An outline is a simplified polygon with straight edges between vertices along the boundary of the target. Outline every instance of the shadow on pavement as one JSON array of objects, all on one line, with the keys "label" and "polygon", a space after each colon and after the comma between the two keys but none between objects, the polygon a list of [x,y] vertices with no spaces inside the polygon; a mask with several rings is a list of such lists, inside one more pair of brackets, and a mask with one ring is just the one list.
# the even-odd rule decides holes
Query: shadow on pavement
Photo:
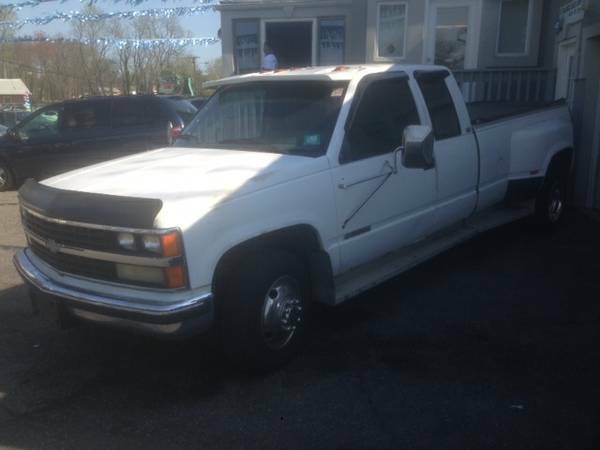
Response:
[{"label": "shadow on pavement", "polygon": [[489,233],[395,279],[338,308],[317,308],[307,349],[300,357],[278,372],[258,377],[245,375],[228,368],[210,338],[170,343],[89,326],[61,331],[28,314],[22,286],[0,293],[0,446],[96,448],[119,447],[153,448],[176,447],[215,448],[470,448],[594,448],[599,441],[600,357],[600,257],[600,225],[585,216],[575,214],[555,233],[541,233],[524,221]]}]

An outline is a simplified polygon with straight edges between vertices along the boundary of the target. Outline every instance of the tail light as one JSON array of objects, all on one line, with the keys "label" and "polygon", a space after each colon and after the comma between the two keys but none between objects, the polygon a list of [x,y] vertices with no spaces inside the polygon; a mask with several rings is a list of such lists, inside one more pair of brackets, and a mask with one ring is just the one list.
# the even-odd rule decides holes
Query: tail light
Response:
[{"label": "tail light", "polygon": [[169,144],[171,144],[182,134],[184,127],[183,125],[175,125],[171,122],[169,122],[168,131],[168,138]]}]

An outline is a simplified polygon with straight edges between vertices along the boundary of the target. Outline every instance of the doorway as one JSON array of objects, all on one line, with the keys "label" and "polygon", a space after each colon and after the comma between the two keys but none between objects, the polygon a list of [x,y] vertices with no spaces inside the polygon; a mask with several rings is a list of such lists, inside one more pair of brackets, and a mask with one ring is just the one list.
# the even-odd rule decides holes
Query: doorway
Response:
[{"label": "doorway", "polygon": [[314,65],[315,46],[314,33],[315,22],[311,20],[305,20],[303,21],[268,21],[264,22],[264,32],[263,34],[265,41],[269,43],[278,61],[279,68],[290,68],[305,67]]},{"label": "doorway", "polygon": [[446,0],[436,0],[431,2],[428,21],[427,56],[425,61],[429,64],[443,65],[453,70],[462,70],[476,67],[478,46],[476,36],[480,33],[475,28],[478,21],[476,20],[480,4],[472,0],[468,0],[461,2],[450,2]]}]

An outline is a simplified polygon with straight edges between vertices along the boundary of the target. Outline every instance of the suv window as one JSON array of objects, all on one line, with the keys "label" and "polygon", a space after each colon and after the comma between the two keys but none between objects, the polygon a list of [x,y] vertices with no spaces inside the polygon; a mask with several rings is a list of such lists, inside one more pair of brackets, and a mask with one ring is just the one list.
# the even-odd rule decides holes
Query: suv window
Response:
[{"label": "suv window", "polygon": [[107,101],[83,101],[85,102],[67,103],[65,107],[63,123],[63,127],[67,132],[100,127],[110,127],[110,103]]},{"label": "suv window", "polygon": [[398,147],[402,145],[403,133],[407,126],[420,124],[420,120],[415,102],[406,77],[400,76],[373,81],[368,84],[362,95],[352,122],[351,127],[346,136],[340,162],[350,162],[392,152]]},{"label": "suv window", "polygon": [[113,106],[112,123],[113,127],[122,127],[141,126],[152,125],[155,120],[160,116],[160,106],[158,102],[154,102],[149,99],[122,98],[113,100]]},{"label": "suv window", "polygon": [[17,131],[21,139],[25,140],[34,139],[45,139],[59,136],[60,131],[59,127],[63,112],[63,106],[56,106],[45,108],[33,114],[23,121],[17,126]]},{"label": "suv window", "polygon": [[437,140],[442,140],[461,135],[461,129],[459,120],[454,103],[447,85],[445,77],[425,77],[418,79],[418,83],[422,92],[431,118],[434,135]]}]

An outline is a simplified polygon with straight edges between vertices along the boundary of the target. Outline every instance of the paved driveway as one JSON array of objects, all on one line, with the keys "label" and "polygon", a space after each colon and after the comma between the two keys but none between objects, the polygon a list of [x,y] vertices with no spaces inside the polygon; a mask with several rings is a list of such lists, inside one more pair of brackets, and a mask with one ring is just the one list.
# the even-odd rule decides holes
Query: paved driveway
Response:
[{"label": "paved driveway", "polygon": [[313,332],[307,351],[285,369],[267,376],[251,377],[228,370],[207,342],[170,343],[85,327],[62,332],[30,315],[27,300],[9,261],[14,249],[24,243],[18,228],[14,193],[0,195],[0,448],[197,448],[456,449],[599,449],[600,441],[600,224],[575,213],[556,234],[541,234],[522,222],[489,233],[369,292],[342,308],[318,310]]}]

